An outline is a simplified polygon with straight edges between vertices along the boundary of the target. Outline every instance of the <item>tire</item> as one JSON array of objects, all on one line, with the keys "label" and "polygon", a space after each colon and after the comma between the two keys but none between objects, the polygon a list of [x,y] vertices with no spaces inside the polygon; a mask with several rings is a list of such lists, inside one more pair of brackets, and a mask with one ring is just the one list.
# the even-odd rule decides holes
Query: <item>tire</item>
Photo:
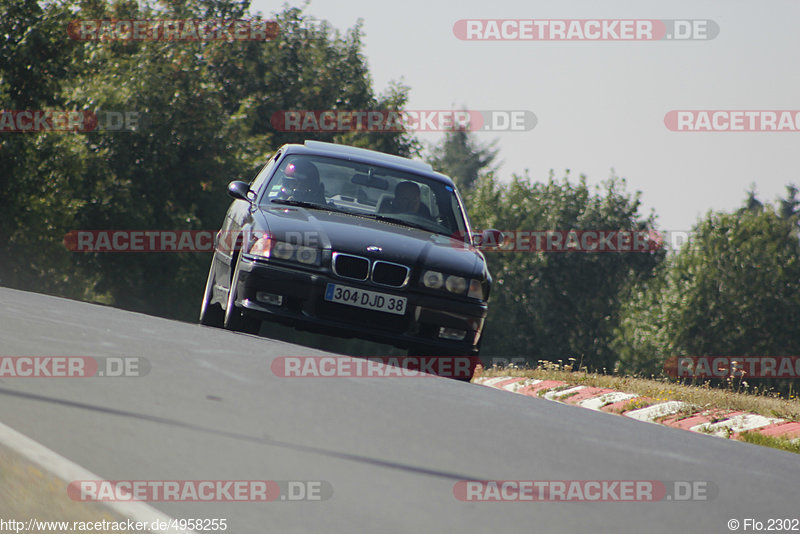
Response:
[{"label": "tire", "polygon": [[199,318],[199,323],[206,326],[221,328],[224,326],[224,320],[225,316],[224,312],[219,304],[211,304],[215,274],[214,264],[215,264],[213,257],[212,260],[206,285]]},{"label": "tire", "polygon": [[238,255],[235,260],[236,266],[232,277],[228,294],[226,309],[224,315],[224,328],[228,330],[244,333],[253,334],[258,334],[261,326],[261,320],[243,315],[243,310],[236,307],[237,291],[240,269],[240,258]]}]

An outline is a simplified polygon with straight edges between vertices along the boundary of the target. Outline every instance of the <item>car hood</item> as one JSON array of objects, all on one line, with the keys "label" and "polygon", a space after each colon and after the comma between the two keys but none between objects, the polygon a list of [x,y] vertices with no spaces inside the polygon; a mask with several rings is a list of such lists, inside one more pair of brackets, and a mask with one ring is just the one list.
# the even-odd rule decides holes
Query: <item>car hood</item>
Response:
[{"label": "car hood", "polygon": [[[260,208],[255,220],[259,230],[267,231],[277,239],[342,252],[399,263],[412,267],[421,267],[480,279],[485,269],[484,258],[478,250],[458,239],[401,225],[343,213],[289,206],[268,206]],[[366,247],[380,247],[380,251],[368,251]]]}]

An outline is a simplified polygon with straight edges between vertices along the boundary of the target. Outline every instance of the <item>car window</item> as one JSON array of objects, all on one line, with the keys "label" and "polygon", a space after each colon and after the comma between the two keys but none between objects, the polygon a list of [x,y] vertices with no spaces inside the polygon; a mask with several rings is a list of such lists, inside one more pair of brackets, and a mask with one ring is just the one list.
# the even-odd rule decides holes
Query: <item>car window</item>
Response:
[{"label": "car window", "polygon": [[271,157],[270,158],[267,163],[260,171],[251,183],[250,188],[254,191],[259,191],[265,182],[272,170],[280,154],[276,155]]},{"label": "car window", "polygon": [[262,203],[285,200],[292,200],[367,217],[389,219],[395,223],[423,229],[445,235],[464,235],[466,225],[460,204],[453,187],[437,180],[411,173],[329,157],[298,155],[292,155],[285,157],[268,184]]}]

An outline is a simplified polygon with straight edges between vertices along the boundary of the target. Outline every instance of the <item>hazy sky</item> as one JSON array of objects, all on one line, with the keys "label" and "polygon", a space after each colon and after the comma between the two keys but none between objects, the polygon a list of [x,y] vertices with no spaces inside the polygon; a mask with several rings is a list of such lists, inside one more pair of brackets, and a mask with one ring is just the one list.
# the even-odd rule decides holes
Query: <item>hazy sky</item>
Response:
[{"label": "hazy sky", "polygon": [[[554,2],[515,0],[438,2],[415,0],[395,1],[313,0],[304,11],[344,31],[363,18],[365,50],[377,94],[384,91],[391,80],[401,80],[411,88],[408,109],[530,110],[539,120],[535,128],[522,132],[477,132],[478,142],[499,141],[502,180],[528,169],[534,180],[545,180],[552,168],[558,178],[569,168],[574,178],[585,173],[590,183],[598,183],[614,172],[628,181],[628,189],[643,191],[643,214],[655,209],[662,230],[686,230],[709,209],[730,210],[740,206],[751,183],[755,183],[761,200],[773,201],[790,181],[800,185],[800,132],[674,132],[667,129],[663,119],[670,110],[800,110],[800,33],[796,28],[800,10],[797,0],[760,2],[735,0],[650,2],[640,0],[603,2],[588,1]],[[604,41],[467,41],[456,38],[452,26],[460,19],[706,19],[719,25],[719,34],[712,40]],[[253,10],[269,15],[281,9],[282,1],[253,0]],[[424,142],[438,141],[443,133],[419,135]]]}]

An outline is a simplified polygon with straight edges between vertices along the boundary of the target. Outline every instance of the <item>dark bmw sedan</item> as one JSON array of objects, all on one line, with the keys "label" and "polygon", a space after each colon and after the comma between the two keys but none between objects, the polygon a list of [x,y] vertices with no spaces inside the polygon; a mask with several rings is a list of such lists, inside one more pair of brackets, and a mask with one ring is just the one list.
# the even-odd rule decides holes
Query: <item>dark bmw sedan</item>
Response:
[{"label": "dark bmw sedan", "polygon": [[[236,180],[228,186],[233,199],[217,239],[200,314],[200,323],[255,334],[264,320],[340,336],[364,338],[408,349],[411,355],[478,356],[492,280],[481,252],[472,244],[473,236],[462,202],[451,179],[421,162],[369,150],[308,140],[302,145],[292,144],[281,147],[250,184]],[[484,238],[497,240],[499,232],[488,230],[494,234]]]}]

